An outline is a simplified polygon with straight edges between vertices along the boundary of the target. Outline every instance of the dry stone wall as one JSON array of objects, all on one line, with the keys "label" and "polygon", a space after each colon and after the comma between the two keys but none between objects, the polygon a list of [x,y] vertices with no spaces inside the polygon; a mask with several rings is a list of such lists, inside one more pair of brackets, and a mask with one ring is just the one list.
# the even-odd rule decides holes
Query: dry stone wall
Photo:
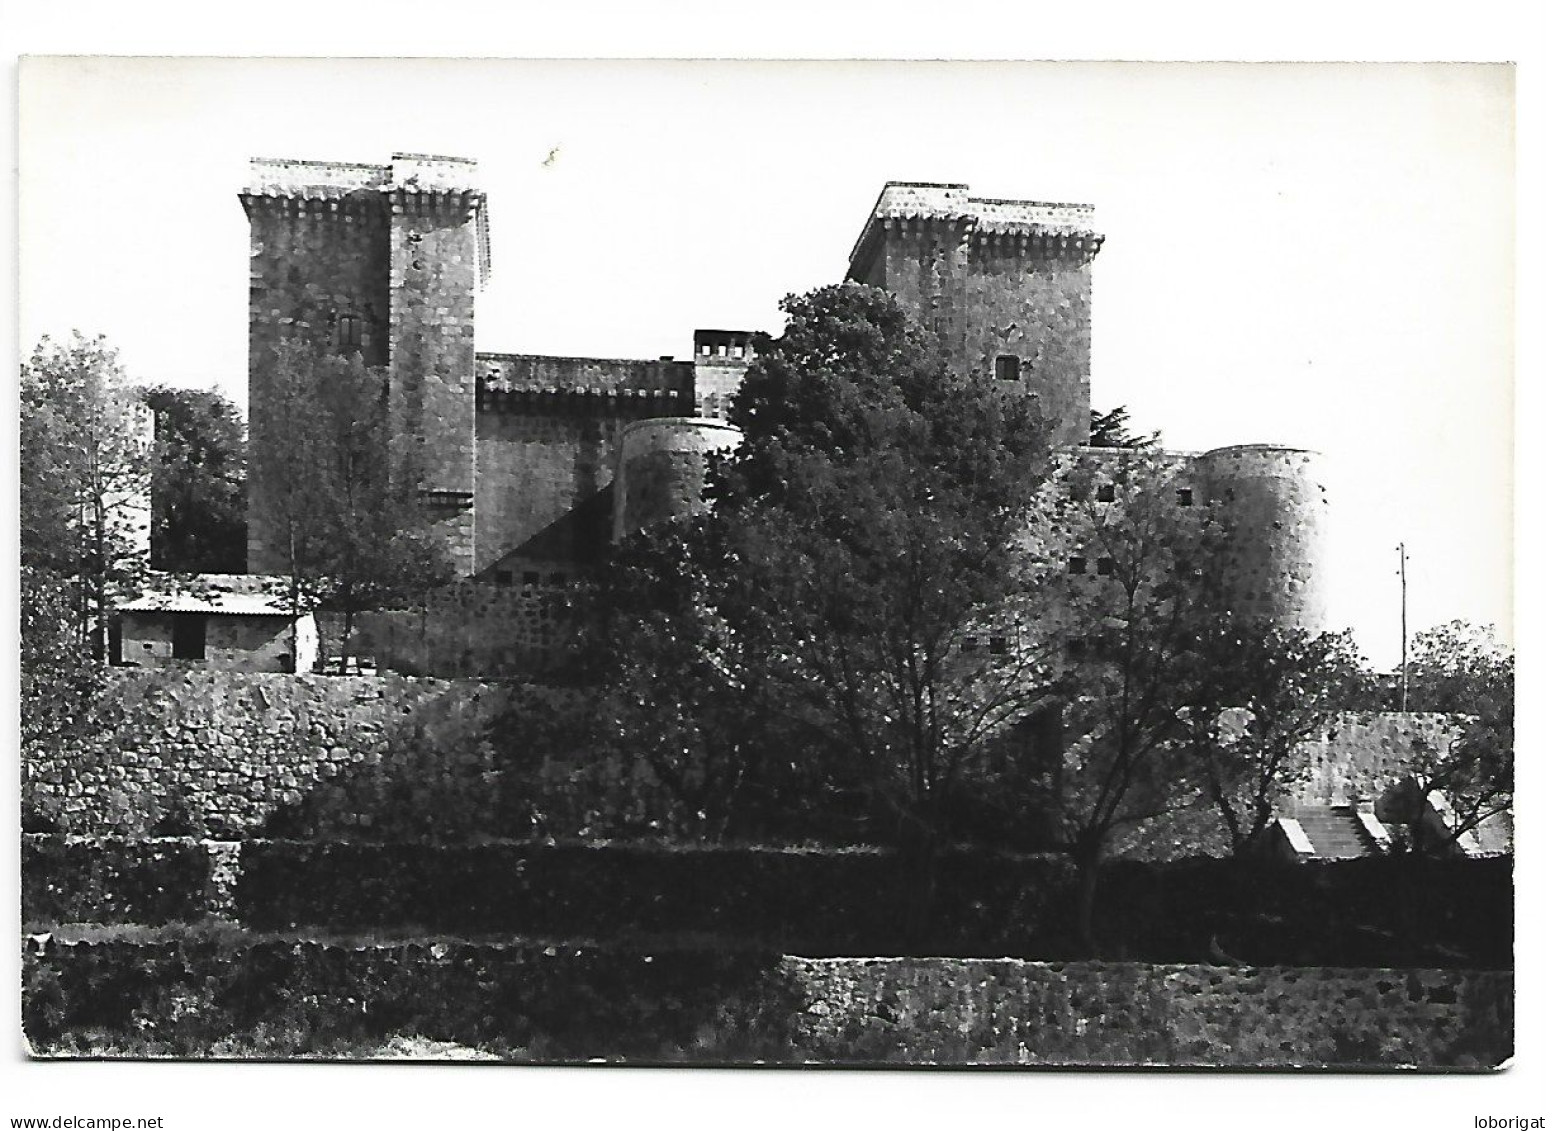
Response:
[{"label": "dry stone wall", "polygon": [[505,708],[507,691],[499,685],[399,677],[340,677],[215,671],[113,670],[82,738],[61,748],[30,752],[23,762],[23,805],[33,825],[76,834],[168,832],[241,839],[266,830],[328,835],[447,836],[480,824],[494,800],[494,754],[486,734],[492,719]]},{"label": "dry stone wall", "polygon": [[23,947],[24,1033],[36,1055],[359,1056],[398,1037],[453,1043],[514,1062],[1032,1065],[1495,1069],[1512,1055],[1512,977],[1505,972],[1146,965],[940,958],[806,959],[711,948],[628,948],[444,939],[330,942],[254,936],[240,940],[173,934],[137,940],[59,935]]}]

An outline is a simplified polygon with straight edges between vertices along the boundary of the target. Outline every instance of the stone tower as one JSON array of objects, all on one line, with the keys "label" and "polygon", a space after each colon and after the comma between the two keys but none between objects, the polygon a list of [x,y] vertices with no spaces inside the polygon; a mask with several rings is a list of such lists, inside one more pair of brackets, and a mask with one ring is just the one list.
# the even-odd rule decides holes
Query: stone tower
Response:
[{"label": "stone tower", "polygon": [[922,325],[937,336],[948,363],[971,374],[979,373],[1038,400],[1039,407],[1055,428],[1054,444],[1081,445],[1089,439],[1091,263],[1105,238],[1094,231],[1093,207],[1085,204],[1057,204],[971,197],[965,184],[887,183],[850,257],[848,279],[880,287],[892,293]]},{"label": "stone tower", "polygon": [[[443,534],[458,571],[468,574],[473,563],[475,468],[474,296],[487,268],[484,195],[476,186],[473,160],[396,153],[388,166],[267,159],[253,160],[249,186],[239,195],[251,223],[249,441],[256,451],[271,442],[278,410],[273,348],[288,338],[342,353],[360,352],[365,362],[388,369],[391,409],[398,433],[408,437],[418,457],[425,519]],[[274,485],[257,466],[249,477],[249,571],[285,572],[286,560],[278,528]]]}]

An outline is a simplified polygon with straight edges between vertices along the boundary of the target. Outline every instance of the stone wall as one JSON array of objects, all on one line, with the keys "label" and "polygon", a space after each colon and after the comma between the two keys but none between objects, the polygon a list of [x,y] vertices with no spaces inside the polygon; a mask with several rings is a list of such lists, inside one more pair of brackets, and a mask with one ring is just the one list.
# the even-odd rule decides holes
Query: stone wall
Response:
[{"label": "stone wall", "polygon": [[[474,163],[445,159],[429,162],[422,158],[385,199],[390,211],[390,391],[392,416],[416,440],[424,499],[432,521],[441,534],[461,575],[474,569],[474,499],[476,468],[474,312],[478,257],[477,224],[485,197],[473,188]],[[435,175],[434,182],[449,186],[428,190],[418,177]]]},{"label": "stone wall", "polygon": [[[298,339],[334,348],[341,317],[356,318],[364,360],[373,365],[386,365],[389,357],[389,275],[387,222],[376,190],[316,191],[306,197],[281,189],[253,187],[242,199],[251,224],[249,338],[249,449],[262,450],[282,425],[274,385],[274,348],[287,339]],[[248,480],[248,571],[256,573],[285,572],[269,483],[265,481],[262,460],[251,465]]]},{"label": "stone wall", "polygon": [[620,431],[632,422],[652,417],[680,415],[693,409],[693,366],[680,362],[480,354],[477,428],[476,573],[489,579],[497,572],[573,570],[598,560],[608,545],[611,523],[609,487],[614,476]]},{"label": "stone wall", "polygon": [[616,540],[654,524],[701,511],[705,506],[702,495],[707,479],[707,459],[712,454],[729,452],[740,444],[740,430],[722,421],[704,418],[665,418],[635,422],[621,432],[614,488],[614,514],[613,535]]},{"label": "stone wall", "polygon": [[[197,667],[253,671],[290,672],[294,670],[294,642],[301,661],[295,667],[310,671],[318,653],[317,633],[313,616],[300,617],[295,637],[289,616],[255,616],[144,611],[132,611],[121,614],[121,663],[131,667]],[[204,660],[191,661],[173,658],[174,624],[179,617],[204,617]]]},{"label": "stone wall", "polygon": [[1495,1069],[1512,1054],[1513,978],[1504,972],[1052,963],[944,958],[806,959],[711,948],[628,948],[440,939],[333,942],[175,933],[137,939],[62,935],[23,942],[23,1029],[34,1055],[362,1057],[398,1037],[452,1043],[509,1061],[670,1064],[1027,1065]]},{"label": "stone wall", "polygon": [[486,736],[490,720],[506,705],[506,690],[496,685],[398,677],[340,677],[239,672],[110,669],[107,686],[78,742],[61,748],[30,752],[23,762],[23,805],[31,821],[68,832],[143,835],[157,830],[239,838],[278,828],[327,835],[427,836],[476,826],[495,799],[490,786],[494,755]]},{"label": "stone wall", "polygon": [[1046,241],[1013,235],[978,235],[972,237],[965,287],[966,319],[965,365],[968,371],[995,380],[998,357],[1016,357],[1020,373],[1013,392],[1035,398],[1040,413],[1055,426],[1055,444],[1084,444],[1090,435],[1091,271],[1090,257]]},{"label": "stone wall", "polygon": [[1343,804],[1377,800],[1388,789],[1399,782],[1421,750],[1440,755],[1447,752],[1463,726],[1461,717],[1439,713],[1355,712],[1340,714],[1300,748],[1303,758],[1303,784],[1293,802],[1304,805]]},{"label": "stone wall", "polygon": [[380,670],[440,678],[546,676],[564,666],[572,640],[575,575],[554,569],[555,564],[517,560],[504,563],[487,575],[501,580],[466,580],[432,593],[424,610],[359,613],[350,653],[373,658]]},{"label": "stone wall", "polygon": [[1322,459],[1317,453],[1269,445],[1242,445],[1205,452],[1193,461],[1205,497],[1215,502],[1228,537],[1227,580],[1232,594],[1249,614],[1289,627],[1321,632],[1327,625],[1326,581],[1327,500],[1322,478]]}]

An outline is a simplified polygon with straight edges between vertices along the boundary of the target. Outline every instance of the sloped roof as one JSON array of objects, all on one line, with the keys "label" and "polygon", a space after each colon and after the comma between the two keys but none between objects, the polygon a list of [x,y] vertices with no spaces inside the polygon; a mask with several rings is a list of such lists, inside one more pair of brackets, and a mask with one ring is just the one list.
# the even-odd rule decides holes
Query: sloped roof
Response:
[{"label": "sloped roof", "polygon": [[269,575],[231,574],[203,574],[199,575],[156,575],[139,598],[118,606],[121,612],[197,613],[211,615],[270,616],[290,616],[285,578]]}]

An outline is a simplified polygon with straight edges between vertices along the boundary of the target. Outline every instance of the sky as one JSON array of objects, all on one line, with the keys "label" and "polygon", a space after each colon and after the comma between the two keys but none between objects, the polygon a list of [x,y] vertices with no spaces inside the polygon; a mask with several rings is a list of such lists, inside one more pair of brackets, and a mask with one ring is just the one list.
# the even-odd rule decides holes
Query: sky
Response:
[{"label": "sky", "polygon": [[1093,402],[1128,406],[1136,424],[1178,450],[1267,441],[1324,452],[1330,505],[1331,628],[1350,628],[1374,665],[1392,667],[1399,655],[1398,543],[1407,544],[1411,630],[1459,619],[1492,624],[1511,642],[1511,508],[1514,215],[1513,69],[1495,65],[584,62],[66,58],[24,62],[19,123],[21,344],[78,329],[110,338],[134,380],[214,388],[245,402],[248,226],[236,198],[253,155],[383,163],[398,150],[477,158],[490,205],[493,275],[478,304],[478,349],[619,357],[689,356],[695,327],[781,330],[780,298],[843,278],[849,250],[885,180],[961,181],[976,195],[1094,203],[1107,241],[1093,269]]}]

